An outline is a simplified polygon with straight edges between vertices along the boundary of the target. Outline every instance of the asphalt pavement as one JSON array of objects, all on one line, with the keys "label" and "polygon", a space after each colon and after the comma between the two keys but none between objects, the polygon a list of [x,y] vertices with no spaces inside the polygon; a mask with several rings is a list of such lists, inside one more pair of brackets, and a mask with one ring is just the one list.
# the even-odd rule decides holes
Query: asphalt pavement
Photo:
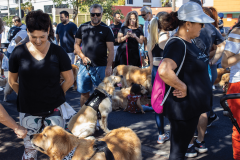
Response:
[{"label": "asphalt pavement", "polygon": [[[170,141],[168,141],[163,144],[158,144],[157,142],[158,134],[157,127],[155,123],[155,119],[154,112],[147,112],[144,114],[132,114],[127,112],[119,111],[115,111],[110,114],[108,120],[108,125],[109,129],[115,129],[123,126],[128,127],[135,131],[142,143],[142,148],[143,160],[167,160],[169,155],[170,147]],[[223,94],[221,89],[216,89],[218,90],[214,90],[214,99],[213,101],[215,114],[216,112],[220,119],[214,123],[211,127],[207,129],[208,132],[205,137],[206,146],[209,150],[207,153],[201,154],[194,158],[189,158],[186,160],[232,160],[232,140],[231,142],[232,125],[229,119],[222,114],[222,108],[219,102]],[[0,160],[20,160],[23,153],[23,140],[17,138],[12,130],[0,124]],[[3,90],[0,93],[0,102],[5,108],[10,115],[17,121],[19,121],[18,117],[19,117],[16,107],[16,101],[17,97],[14,92],[8,96],[7,102],[3,102]],[[77,111],[79,110],[80,106],[80,94],[76,91],[70,89],[67,93],[66,97],[69,104]],[[46,155],[39,153],[38,156],[38,160],[46,160],[50,159]],[[103,136],[104,134],[102,130],[95,132],[94,136],[99,137]],[[170,128],[169,123],[167,119],[165,119],[165,129],[167,132]]]}]

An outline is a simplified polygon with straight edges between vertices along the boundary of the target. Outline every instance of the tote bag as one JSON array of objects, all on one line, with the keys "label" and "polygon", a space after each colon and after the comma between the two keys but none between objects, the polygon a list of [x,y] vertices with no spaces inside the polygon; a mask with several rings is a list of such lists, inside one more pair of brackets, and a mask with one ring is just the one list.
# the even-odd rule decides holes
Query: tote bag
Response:
[{"label": "tote bag", "polygon": [[[152,108],[153,108],[155,112],[159,114],[163,112],[163,105],[167,98],[170,92],[171,88],[171,85],[166,94],[166,96],[164,96],[165,94],[165,83],[160,77],[158,72],[157,71],[155,78],[152,90],[151,96],[151,100]],[[179,39],[184,43],[185,49],[185,53],[183,59],[179,68],[176,74],[178,76],[179,73],[183,65],[185,59],[186,53],[186,45],[184,41],[181,38],[177,37],[172,37],[166,42],[165,47],[170,40],[175,38]],[[160,66],[162,61],[162,59],[159,65]]]}]

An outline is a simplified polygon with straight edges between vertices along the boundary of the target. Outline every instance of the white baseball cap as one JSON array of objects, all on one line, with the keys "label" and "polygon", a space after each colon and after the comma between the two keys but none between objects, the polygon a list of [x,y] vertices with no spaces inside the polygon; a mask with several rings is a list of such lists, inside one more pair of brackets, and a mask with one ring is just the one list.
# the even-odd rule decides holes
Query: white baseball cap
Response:
[{"label": "white baseball cap", "polygon": [[216,21],[210,17],[206,14],[204,13],[202,7],[198,4],[194,2],[188,2],[184,4],[179,8],[178,13],[178,19],[184,21],[194,22],[199,23],[212,23]]}]

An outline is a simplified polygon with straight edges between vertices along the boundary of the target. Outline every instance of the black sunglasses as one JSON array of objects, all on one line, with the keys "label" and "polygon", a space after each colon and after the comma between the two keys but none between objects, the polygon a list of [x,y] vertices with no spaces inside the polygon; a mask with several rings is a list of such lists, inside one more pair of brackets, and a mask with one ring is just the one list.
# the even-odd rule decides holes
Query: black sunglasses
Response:
[{"label": "black sunglasses", "polygon": [[144,14],[140,15],[141,16],[143,17],[147,15],[149,13]]},{"label": "black sunglasses", "polygon": [[95,15],[98,17],[102,16],[101,15],[101,13],[90,13],[91,17],[95,17]]}]

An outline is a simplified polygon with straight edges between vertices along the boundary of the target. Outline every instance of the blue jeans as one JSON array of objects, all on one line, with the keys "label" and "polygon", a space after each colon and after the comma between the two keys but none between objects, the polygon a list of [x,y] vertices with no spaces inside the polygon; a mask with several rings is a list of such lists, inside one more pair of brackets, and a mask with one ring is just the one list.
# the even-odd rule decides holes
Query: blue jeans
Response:
[{"label": "blue jeans", "polygon": [[[155,118],[158,129],[160,135],[164,134],[164,117],[162,113],[161,114],[155,113]],[[154,80],[157,73],[158,67],[159,66],[153,66],[152,73],[152,78],[151,83],[152,81],[152,85],[153,87]]]},{"label": "blue jeans", "polygon": [[[217,65],[213,65],[209,67],[211,68],[212,79],[212,85],[213,85],[217,77]],[[213,116],[214,114],[214,112],[212,107],[211,105],[211,110],[209,112],[209,116]],[[212,102],[213,100],[213,93],[212,95]]]},{"label": "blue jeans", "polygon": [[93,85],[96,86],[98,86],[102,81],[105,77],[105,72],[106,66],[95,66],[97,67],[90,66],[90,68],[89,73],[86,69],[86,66],[81,64],[79,68],[79,71],[77,77],[77,91],[80,93],[85,93],[89,92],[93,90]]},{"label": "blue jeans", "polygon": [[153,108],[148,106],[142,105],[143,110],[144,112],[147,111],[153,111]]}]

